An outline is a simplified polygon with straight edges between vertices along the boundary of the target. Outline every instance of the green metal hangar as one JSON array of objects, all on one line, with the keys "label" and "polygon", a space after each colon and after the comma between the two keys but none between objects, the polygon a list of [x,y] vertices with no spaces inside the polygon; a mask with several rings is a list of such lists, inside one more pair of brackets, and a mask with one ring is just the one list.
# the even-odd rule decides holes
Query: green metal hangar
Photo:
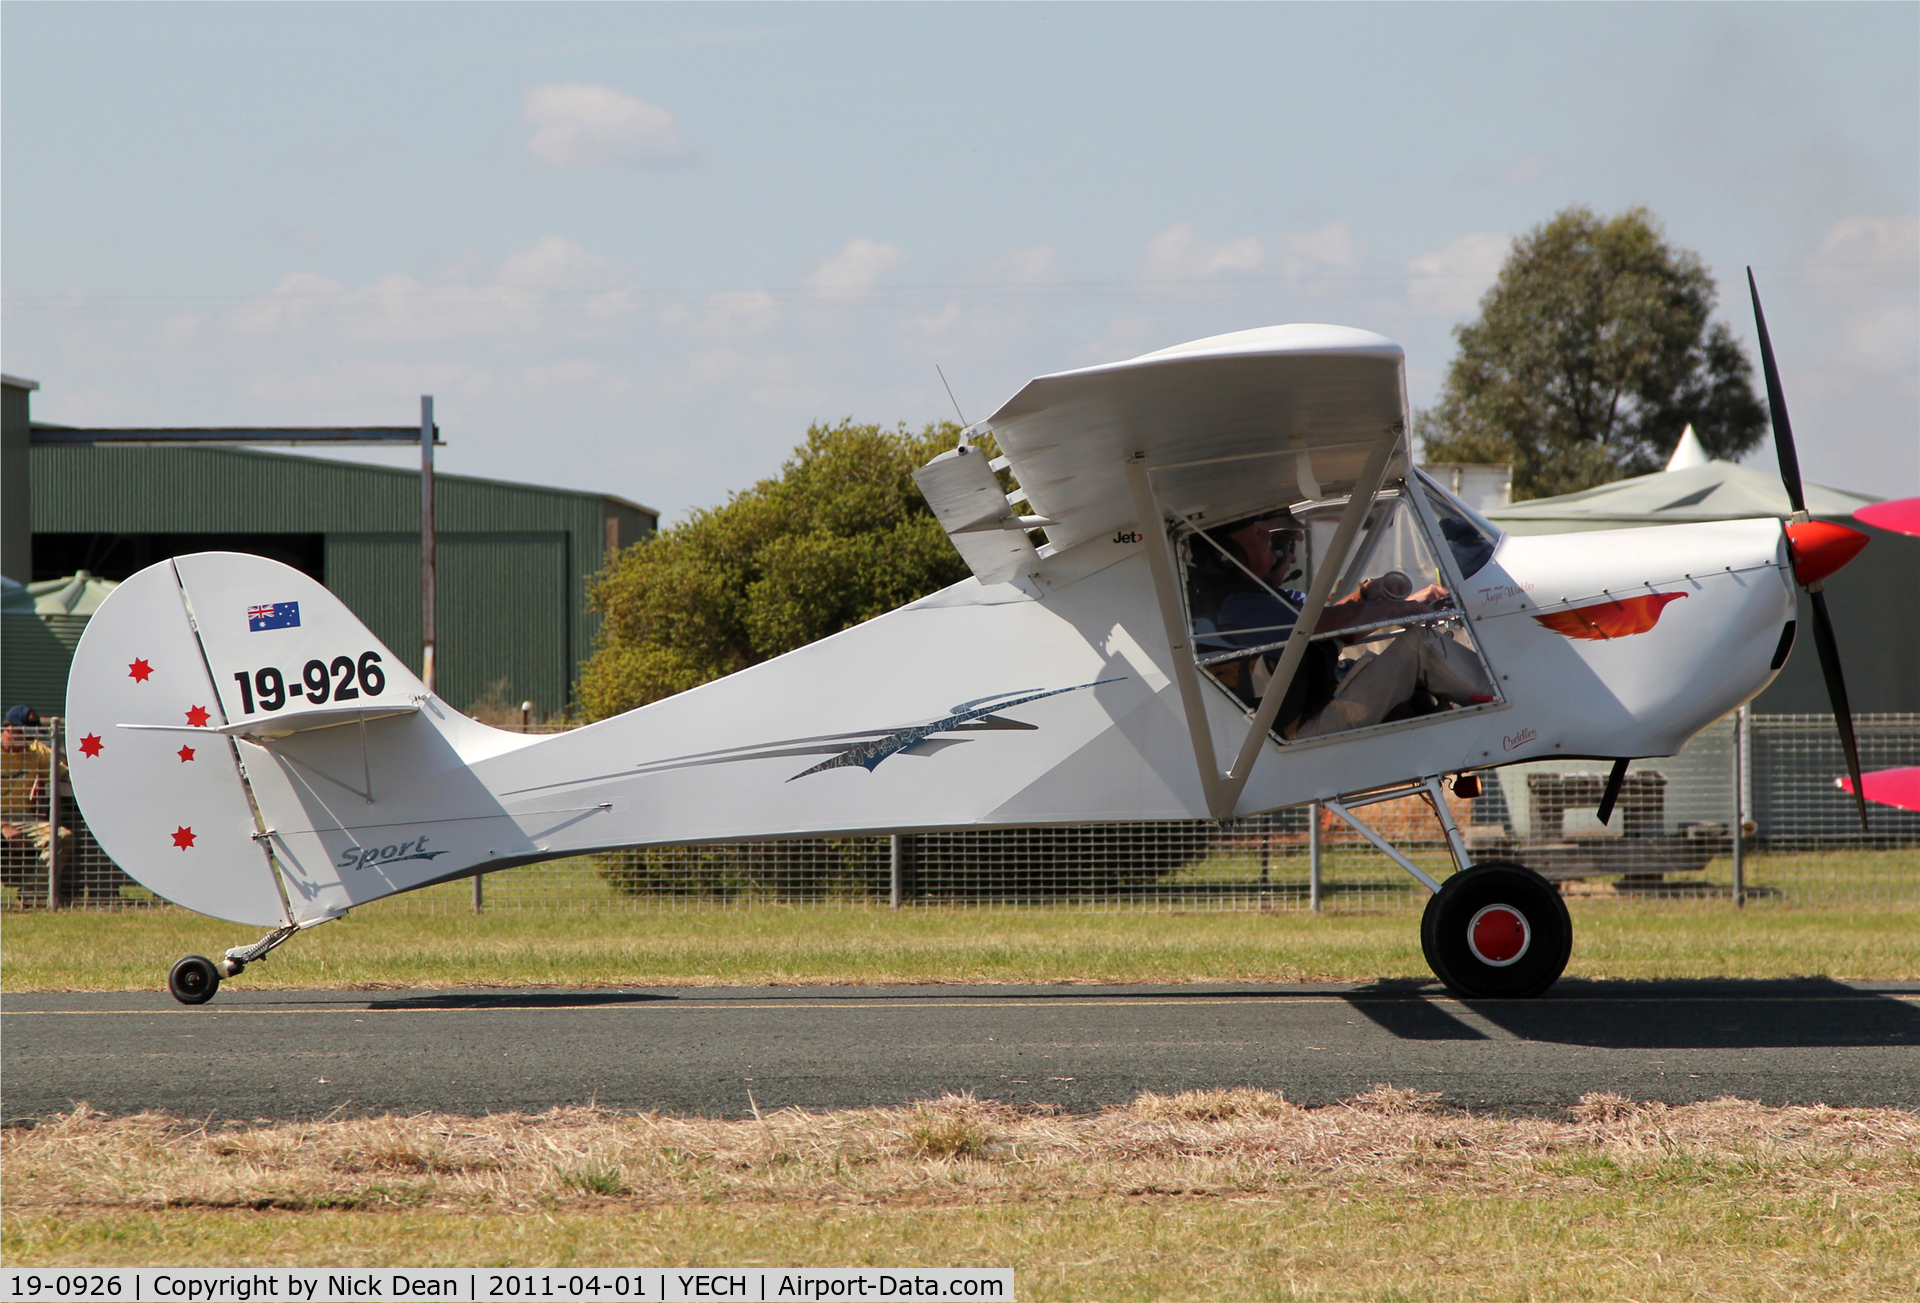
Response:
[{"label": "green metal hangar", "polygon": [[[381,640],[418,673],[422,654],[421,472],[232,447],[70,441],[74,432],[39,425],[28,439],[16,426],[26,402],[7,402],[9,452],[5,509],[10,529],[20,506],[31,522],[30,573],[10,554],[5,575],[19,583],[65,578],[81,571],[116,581],[171,555],[210,550],[240,551],[271,557],[306,572],[337,594]],[[577,666],[590,654],[598,622],[587,601],[589,585],[613,551],[649,536],[657,527],[657,512],[617,496],[436,473],[436,690],[452,705],[517,720],[520,702],[532,701],[535,719],[556,716],[569,706]],[[26,382],[7,378],[8,400],[24,399]],[[15,483],[20,460],[30,461],[27,487]]]}]

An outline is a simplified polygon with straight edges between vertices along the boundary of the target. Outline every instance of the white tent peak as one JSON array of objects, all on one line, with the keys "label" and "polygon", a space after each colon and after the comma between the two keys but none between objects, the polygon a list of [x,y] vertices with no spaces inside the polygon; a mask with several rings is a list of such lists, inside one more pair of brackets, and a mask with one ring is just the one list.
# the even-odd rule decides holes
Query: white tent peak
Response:
[{"label": "white tent peak", "polygon": [[1668,472],[1684,470],[1707,465],[1711,459],[1697,438],[1690,422],[1685,427],[1664,469]]}]

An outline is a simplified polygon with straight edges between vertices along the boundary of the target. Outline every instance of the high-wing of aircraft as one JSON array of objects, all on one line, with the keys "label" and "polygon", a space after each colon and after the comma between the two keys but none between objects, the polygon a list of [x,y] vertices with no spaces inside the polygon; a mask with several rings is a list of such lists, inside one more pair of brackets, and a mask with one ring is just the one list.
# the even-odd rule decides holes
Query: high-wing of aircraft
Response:
[{"label": "high-wing of aircraft", "polygon": [[[208,552],[159,563],[123,582],[93,618],[76,652],[69,691],[73,789],[99,842],[137,881],[186,908],[272,930],[216,962],[190,955],[169,976],[175,997],[194,1004],[300,931],[397,892],[516,865],[631,845],[1141,820],[1226,820],[1318,800],[1432,892],[1421,926],[1426,958],[1450,989],[1473,996],[1533,996],[1554,983],[1570,957],[1572,925],[1556,888],[1517,862],[1472,863],[1442,793],[1472,794],[1483,770],[1518,761],[1582,756],[1613,761],[1604,819],[1633,757],[1662,756],[1764,687],[1788,658],[1809,592],[1813,630],[1859,790],[1839,660],[1818,583],[1865,542],[1860,533],[1808,518],[1764,319],[1761,342],[1783,474],[1797,516],[1554,536],[1507,537],[1412,465],[1403,351],[1376,333],[1324,324],[1282,326],[1218,336],[1122,362],[1036,378],[915,477],[973,576],[947,589],[769,662],[591,726],[541,738],[484,727],[439,700],[324,587],[293,569],[253,556]],[[1456,868],[1440,881],[1366,823],[1367,806],[1415,794],[1429,799]]]}]

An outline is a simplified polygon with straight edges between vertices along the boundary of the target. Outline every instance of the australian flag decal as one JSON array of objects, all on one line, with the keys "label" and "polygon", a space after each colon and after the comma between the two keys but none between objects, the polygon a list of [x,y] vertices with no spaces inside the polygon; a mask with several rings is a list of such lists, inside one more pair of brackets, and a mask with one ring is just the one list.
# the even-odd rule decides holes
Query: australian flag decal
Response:
[{"label": "australian flag decal", "polygon": [[299,603],[293,601],[252,606],[248,610],[248,627],[250,632],[300,627]]}]

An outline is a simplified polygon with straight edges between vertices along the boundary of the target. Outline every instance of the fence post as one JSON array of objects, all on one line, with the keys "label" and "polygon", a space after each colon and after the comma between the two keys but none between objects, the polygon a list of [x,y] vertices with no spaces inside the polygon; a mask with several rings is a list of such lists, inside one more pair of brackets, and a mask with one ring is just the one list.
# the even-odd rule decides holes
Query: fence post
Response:
[{"label": "fence post", "polygon": [[1273,817],[1271,813],[1259,816],[1260,823],[1260,882],[1259,905],[1262,912],[1269,912],[1272,907],[1272,899],[1270,887],[1270,865],[1272,849]]},{"label": "fence post", "polygon": [[429,693],[436,691],[436,544],[434,486],[434,443],[435,431],[433,397],[423,394],[421,401],[421,517],[422,666],[421,681]]},{"label": "fence post", "polygon": [[902,908],[905,895],[903,837],[897,833],[889,837],[890,869],[890,905],[894,911]]},{"label": "fence post", "polygon": [[57,909],[60,903],[60,849],[59,824],[60,730],[60,718],[50,716],[47,720],[48,728],[49,764],[47,778],[47,824],[48,828],[47,873],[47,908],[51,911]]},{"label": "fence post", "polygon": [[1747,729],[1747,707],[1743,705],[1734,712],[1732,724],[1732,773],[1733,801],[1732,842],[1733,902],[1736,909],[1745,908],[1745,887],[1743,845],[1746,814],[1745,789],[1745,737]]},{"label": "fence post", "polygon": [[1309,899],[1310,911],[1317,914],[1322,909],[1322,851],[1320,825],[1321,806],[1317,801],[1309,803]]}]

